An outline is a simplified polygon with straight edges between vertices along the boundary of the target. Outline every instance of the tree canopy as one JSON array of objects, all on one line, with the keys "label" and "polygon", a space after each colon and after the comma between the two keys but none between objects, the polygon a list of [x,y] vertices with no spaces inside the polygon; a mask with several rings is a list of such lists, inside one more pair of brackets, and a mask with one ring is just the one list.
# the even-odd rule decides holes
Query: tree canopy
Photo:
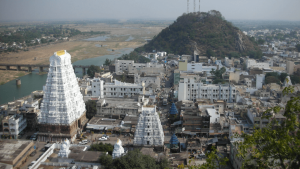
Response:
[{"label": "tree canopy", "polygon": [[86,107],[86,111],[87,109],[86,116],[89,120],[90,119],[95,116],[97,112],[96,107],[96,101],[94,100],[89,100],[85,103]]},{"label": "tree canopy", "polygon": [[220,68],[222,69],[216,70],[212,69],[212,70],[213,71],[209,72],[215,76],[215,78],[213,82],[215,84],[222,83],[226,82],[222,79],[222,74],[226,72],[226,68],[224,67]]},{"label": "tree canopy", "polygon": [[88,68],[87,73],[92,79],[95,75],[95,73],[97,73],[101,72],[101,70],[99,66],[92,65]]},{"label": "tree canopy", "polygon": [[89,151],[97,151],[108,152],[111,156],[114,148],[113,145],[109,144],[105,144],[107,143],[103,144],[101,141],[99,144],[92,144],[90,147]]},{"label": "tree canopy", "polygon": [[297,51],[300,52],[300,44],[297,44],[296,47]]},{"label": "tree canopy", "polygon": [[102,65],[108,66],[112,64],[112,60],[106,59],[104,64]]},{"label": "tree canopy", "polygon": [[151,60],[139,54],[138,52],[134,51],[128,54],[125,54],[118,58],[120,60],[134,60],[135,63],[146,63],[151,61]]},{"label": "tree canopy", "polygon": [[[300,104],[300,97],[299,93],[294,93],[293,97],[288,101],[284,109],[281,107],[277,106],[270,108],[265,112],[263,114],[263,118],[268,119],[269,123],[264,129],[256,128],[251,136],[244,133],[237,137],[242,137],[244,141],[235,143],[238,148],[238,156],[244,160],[243,167],[245,168],[246,166],[251,164],[259,168],[274,168],[291,169],[300,168],[300,133],[299,126]],[[290,94],[294,92],[293,86],[289,86],[282,91],[284,95]],[[281,120],[274,118],[274,115],[278,114],[282,110],[284,111],[283,115],[285,117]]]},{"label": "tree canopy", "polygon": [[167,160],[168,159],[163,158],[158,161],[150,156],[142,154],[138,149],[134,149],[136,150],[130,151],[125,155],[119,158],[113,159],[112,160],[112,156],[108,155],[102,155],[100,158],[100,163],[107,169],[167,169],[169,168],[169,164]]}]

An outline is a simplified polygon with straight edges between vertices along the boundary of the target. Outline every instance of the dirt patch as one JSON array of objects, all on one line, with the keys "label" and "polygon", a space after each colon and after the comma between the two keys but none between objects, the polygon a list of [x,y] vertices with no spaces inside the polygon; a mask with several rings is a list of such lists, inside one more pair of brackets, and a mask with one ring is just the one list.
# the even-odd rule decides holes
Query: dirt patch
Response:
[{"label": "dirt patch", "polygon": [[[143,45],[146,43],[145,39],[150,39],[157,34],[168,25],[162,25],[156,26],[149,26],[141,24],[113,24],[97,23],[95,24],[79,25],[75,24],[63,25],[70,28],[74,28],[84,32],[95,31],[105,31],[111,33],[109,34],[110,38],[105,41],[89,41],[83,40],[91,37],[91,36],[81,35],[71,38],[67,41],[57,43],[53,43],[48,45],[42,45],[35,47],[30,47],[28,51],[20,51],[17,53],[4,53],[0,54],[0,63],[11,64],[49,64],[49,60],[50,56],[52,56],[54,52],[61,50],[66,50],[71,54],[72,58],[72,62],[85,59],[97,57],[110,54],[114,52],[111,50],[116,50],[126,48],[135,48]],[[24,75],[28,74],[28,72],[16,71],[10,71],[0,70],[0,84],[6,83],[9,81]],[[104,35],[94,35],[92,37],[102,36]],[[129,42],[128,40],[129,36],[131,38]]]},{"label": "dirt patch", "polygon": [[29,72],[21,71],[16,71],[10,70],[8,71],[4,70],[0,70],[0,85],[2,85],[12,80],[28,74],[29,74]]}]

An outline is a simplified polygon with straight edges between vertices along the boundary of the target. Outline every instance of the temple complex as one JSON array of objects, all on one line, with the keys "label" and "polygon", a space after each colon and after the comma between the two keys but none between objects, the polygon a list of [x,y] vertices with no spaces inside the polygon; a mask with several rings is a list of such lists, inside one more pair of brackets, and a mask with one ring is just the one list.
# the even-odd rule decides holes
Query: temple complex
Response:
[{"label": "temple complex", "polygon": [[76,134],[80,133],[83,126],[87,123],[85,105],[82,94],[81,95],[77,80],[71,62],[71,55],[64,50],[53,53],[55,54],[50,57],[50,64],[46,84],[43,88],[44,93],[43,100],[41,104],[41,114],[39,117],[39,128],[38,141],[59,141],[67,139],[74,140],[76,136]]},{"label": "temple complex", "polygon": [[164,135],[160,119],[156,111],[156,107],[143,107],[142,109],[142,113],[140,114],[135,134],[134,139],[134,145],[139,146],[148,146],[146,145],[155,146],[163,146],[164,142]]}]

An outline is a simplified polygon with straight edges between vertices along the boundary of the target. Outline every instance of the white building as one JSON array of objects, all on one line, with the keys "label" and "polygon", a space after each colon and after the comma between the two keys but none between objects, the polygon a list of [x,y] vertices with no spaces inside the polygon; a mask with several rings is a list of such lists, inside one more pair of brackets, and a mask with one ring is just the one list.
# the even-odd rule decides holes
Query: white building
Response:
[{"label": "white building", "polygon": [[2,121],[3,125],[3,134],[9,134],[13,137],[11,138],[17,139],[19,134],[27,127],[27,123],[25,117],[24,119],[23,115],[17,114],[9,116],[5,117]]},{"label": "white building", "polygon": [[91,80],[91,86],[87,89],[92,92],[92,96],[101,97],[99,98],[114,97],[122,97],[126,96],[130,97],[134,95],[143,94],[145,94],[145,84],[143,83],[140,84],[124,83],[117,80],[113,80],[115,81],[112,83],[104,83],[104,81],[99,78],[95,78]]},{"label": "white building", "polygon": [[256,74],[256,89],[262,89],[263,84],[265,80],[265,75],[263,74]]},{"label": "white building", "polygon": [[22,111],[29,111],[30,109],[37,110],[39,107],[39,100],[33,100],[33,98],[29,98],[23,103],[22,108],[21,106],[19,110]]},{"label": "white building", "polygon": [[260,68],[264,69],[265,68],[269,69],[269,62],[256,62],[256,60],[252,59],[247,59],[246,63],[247,67],[247,69],[252,68]]},{"label": "white building", "polygon": [[148,145],[163,146],[164,142],[164,135],[161,123],[158,115],[156,111],[156,107],[143,107],[142,109],[142,113],[140,114],[134,137],[134,144],[137,145]]},{"label": "white building", "polygon": [[122,146],[122,142],[119,138],[114,146],[114,149],[112,153],[112,158],[114,159],[122,156],[125,152],[123,147]]},{"label": "white building", "polygon": [[217,66],[203,66],[202,63],[197,63],[191,62],[193,63],[187,63],[187,71],[198,72],[205,72],[209,74],[211,73],[209,72],[213,70],[211,69],[217,70]]},{"label": "white building", "polygon": [[220,113],[215,109],[211,108],[207,108],[206,110],[210,117],[210,122],[213,123],[220,123]]},{"label": "white building", "polygon": [[207,84],[203,84],[200,80],[199,76],[190,76],[188,77],[184,77],[184,78],[180,80],[179,84],[178,93],[178,101],[185,100],[189,100],[194,101],[197,99],[208,99],[212,102],[215,100],[225,100],[225,101],[230,103],[232,102],[236,102],[237,90],[236,90],[234,85],[225,85]]},{"label": "white building", "polygon": [[134,63],[134,61],[132,60],[116,60],[115,63],[115,71],[117,75],[122,75],[124,71],[126,71],[128,72],[129,70],[134,71],[131,69],[137,69],[137,70],[145,68],[162,68],[163,66],[162,64],[152,63],[153,62],[143,63]]},{"label": "white building", "polygon": [[157,75],[153,74],[155,75],[144,75],[134,74],[134,82],[137,84],[144,84],[145,86],[146,87],[151,84],[156,84],[159,88],[161,84],[161,81],[160,76],[156,74]]},{"label": "white building", "polygon": [[43,88],[44,94],[43,100],[41,104],[41,114],[39,118],[39,123],[58,124],[70,124],[74,121],[82,116],[85,112],[85,104],[83,100],[83,97],[80,91],[74,71],[71,62],[71,55],[65,51],[59,51],[54,53],[54,55],[50,57],[50,66],[46,82],[46,84]]}]

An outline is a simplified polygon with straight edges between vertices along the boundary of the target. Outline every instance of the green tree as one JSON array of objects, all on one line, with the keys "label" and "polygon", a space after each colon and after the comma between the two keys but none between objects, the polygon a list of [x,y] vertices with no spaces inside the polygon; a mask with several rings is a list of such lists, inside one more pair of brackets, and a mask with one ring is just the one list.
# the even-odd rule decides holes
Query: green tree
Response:
[{"label": "green tree", "polygon": [[112,61],[108,59],[106,59],[104,65],[107,66],[111,65],[112,63]]},{"label": "green tree", "polygon": [[[195,165],[191,166],[189,164],[186,166],[185,166],[182,164],[178,166],[178,168],[183,169],[187,167],[187,168],[192,169],[217,169],[222,168],[222,167],[227,165],[227,163],[229,160],[228,158],[223,156],[222,154],[218,152],[214,146],[213,145],[212,150],[210,153],[206,153],[206,163],[202,164],[203,165],[193,166]],[[189,162],[190,163],[192,160],[189,161]]]},{"label": "green tree", "polygon": [[208,57],[214,56],[213,57],[215,56],[215,52],[213,50],[209,49],[207,49],[206,54]]},{"label": "green tree", "polygon": [[296,48],[298,51],[299,53],[300,51],[300,44],[298,44],[297,43]]},{"label": "green tree", "polygon": [[[300,133],[299,126],[300,104],[300,97],[299,93],[293,93],[294,91],[293,85],[284,89],[283,92],[284,95],[293,94],[293,96],[287,103],[284,109],[281,107],[277,106],[270,108],[265,112],[263,114],[263,118],[269,119],[269,124],[265,128],[261,129],[255,129],[253,134],[249,135],[244,133],[240,135],[245,141],[235,143],[238,148],[238,157],[242,158],[244,162],[243,163],[244,168],[251,163],[252,165],[253,163],[259,168],[274,168],[291,169],[300,168]],[[277,120],[273,117],[282,110],[284,111],[284,120]]]},{"label": "green tree", "polygon": [[99,66],[92,65],[88,68],[87,73],[92,79],[94,77],[95,73],[97,73],[101,72],[101,70]]},{"label": "green tree", "polygon": [[96,101],[94,100],[89,100],[85,103],[86,107],[86,111],[87,109],[86,113],[86,117],[89,119],[90,119],[95,116],[97,112],[96,105]]},{"label": "green tree", "polygon": [[275,83],[279,84],[280,83],[280,79],[279,81],[278,77],[273,76],[269,76],[265,78],[265,83],[267,84],[271,83]]},{"label": "green tree", "polygon": [[107,143],[103,144],[101,141],[99,144],[92,144],[90,147],[89,151],[97,151],[108,152],[111,156],[114,148],[113,145],[109,144],[105,144]]},{"label": "green tree", "polygon": [[257,43],[260,45],[264,44],[265,42],[266,41],[262,39],[258,39]]},{"label": "green tree", "polygon": [[[107,155],[104,155],[100,157],[100,163],[107,169],[167,169],[169,168],[169,164],[167,160],[165,159],[157,160],[148,155],[145,155],[141,153],[138,149],[134,149],[136,150],[130,151],[125,155],[119,158],[114,159],[112,160],[111,156]],[[105,156],[107,157],[102,157]]]},{"label": "green tree", "polygon": [[279,76],[280,82],[281,80],[282,84],[288,75],[287,73],[281,73]]}]

